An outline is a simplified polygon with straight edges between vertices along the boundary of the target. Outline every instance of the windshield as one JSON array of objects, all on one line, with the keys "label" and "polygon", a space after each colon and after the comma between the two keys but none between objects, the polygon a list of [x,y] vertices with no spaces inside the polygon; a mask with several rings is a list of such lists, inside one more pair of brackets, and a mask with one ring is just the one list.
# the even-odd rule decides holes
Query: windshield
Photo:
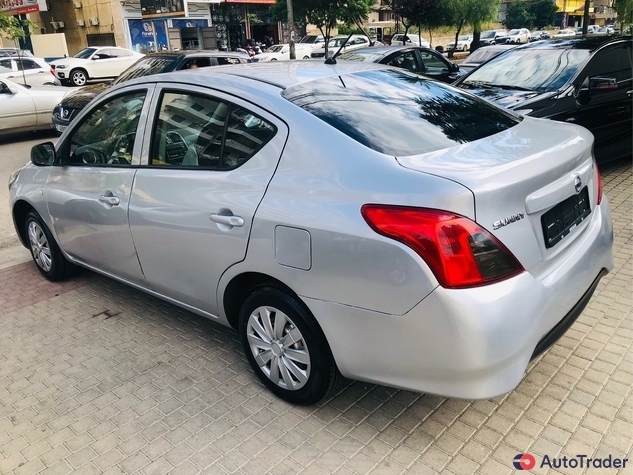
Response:
[{"label": "windshield", "polygon": [[501,53],[502,51],[486,48],[481,48],[470,54],[464,62],[469,64],[473,63],[478,64],[485,62]]},{"label": "windshield", "polygon": [[495,31],[484,31],[483,33],[482,31],[480,38],[485,38],[483,39],[492,38],[495,36]]},{"label": "windshield", "polygon": [[96,50],[96,48],[85,48],[78,53],[73,57],[78,58],[86,59],[90,57]]},{"label": "windshield", "polygon": [[450,147],[480,139],[508,129],[519,123],[521,119],[516,115],[473,96],[441,83],[410,73],[393,70],[373,70],[321,79],[289,87],[282,92],[283,97],[370,149],[393,156],[407,156]]},{"label": "windshield", "polygon": [[283,45],[274,45],[267,50],[267,52],[276,53],[281,52],[283,48]]},{"label": "windshield", "polygon": [[460,41],[465,41],[469,39],[469,36],[465,35],[466,36],[459,36],[458,39]]},{"label": "windshield", "polygon": [[330,47],[339,47],[344,43],[347,38],[347,37],[343,38],[337,38],[331,41],[330,43]]},{"label": "windshield", "polygon": [[510,88],[523,89],[543,92],[557,90],[575,76],[578,70],[590,54],[588,50],[570,49],[518,49],[493,59],[471,74],[462,84],[474,86],[504,86]]},{"label": "windshield", "polygon": [[174,57],[146,57],[123,72],[113,84],[118,84],[125,81],[140,77],[144,77],[154,74],[172,71],[178,58]]},{"label": "windshield", "polygon": [[507,34],[510,36],[514,35],[518,35],[520,32],[520,30],[516,29],[512,29],[514,30],[509,30],[511,31]]}]

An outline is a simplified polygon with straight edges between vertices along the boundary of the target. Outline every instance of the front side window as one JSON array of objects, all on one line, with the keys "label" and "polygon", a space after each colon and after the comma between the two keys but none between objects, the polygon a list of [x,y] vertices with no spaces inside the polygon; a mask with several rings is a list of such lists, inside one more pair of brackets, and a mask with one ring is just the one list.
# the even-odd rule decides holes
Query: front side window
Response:
[{"label": "front side window", "polygon": [[137,129],[146,93],[143,91],[119,96],[100,106],[89,115],[72,135],[69,141],[67,165],[98,165],[125,166],[131,163]]},{"label": "front side window", "polygon": [[423,63],[425,72],[430,73],[441,73],[442,71],[447,69],[447,65],[437,56],[430,52],[420,51],[420,55]]},{"label": "front side window", "polygon": [[228,170],[238,167],[248,160],[272,138],[275,132],[274,126],[258,116],[242,108],[211,97],[173,92],[165,92],[162,98],[150,156],[150,166],[174,166],[186,168],[199,168],[219,170]]},{"label": "front side window", "polygon": [[391,66],[398,67],[406,69],[411,72],[420,72],[419,68],[417,64],[415,56],[413,52],[409,51],[398,55],[391,59],[387,64]]},{"label": "front side window", "polygon": [[241,62],[239,58],[233,57],[217,57],[218,64],[221,65],[236,64],[240,64]]},{"label": "front side window", "polygon": [[589,77],[600,77],[615,78],[618,83],[630,81],[632,77],[631,50],[624,45],[619,47],[613,48],[598,53],[590,61],[586,69],[586,75]]}]

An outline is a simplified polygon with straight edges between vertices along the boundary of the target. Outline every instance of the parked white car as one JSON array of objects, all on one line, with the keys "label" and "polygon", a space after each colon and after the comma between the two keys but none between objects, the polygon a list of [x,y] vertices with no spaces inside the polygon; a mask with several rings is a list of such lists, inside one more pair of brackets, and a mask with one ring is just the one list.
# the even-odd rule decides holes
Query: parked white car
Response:
[{"label": "parked white car", "polygon": [[77,53],[74,57],[61,59],[50,62],[56,76],[63,84],[71,84],[75,86],[84,86],[88,80],[95,79],[102,79],[115,78],[144,55],[127,49],[115,47],[88,47]]},{"label": "parked white car", "polygon": [[530,40],[531,34],[529,30],[525,28],[518,29],[513,29],[509,31],[506,41],[506,43],[527,44]]},{"label": "parked white car", "polygon": [[567,28],[569,29],[563,29],[559,30],[556,34],[553,35],[553,38],[560,38],[571,37],[575,36],[575,31],[572,29]]},{"label": "parked white car", "polygon": [[455,40],[447,45],[447,51],[463,51],[465,52],[469,50],[473,39],[473,35],[462,35],[458,37],[457,45],[455,45]]},{"label": "parked white car", "polygon": [[[587,34],[592,34],[597,33],[600,27],[597,25],[588,25]],[[575,34],[581,36],[583,33],[583,28],[582,26],[577,28]]]},{"label": "parked white car", "polygon": [[[257,54],[252,58],[254,62],[277,61],[286,61],[290,60],[290,44],[277,44],[279,45],[274,45],[268,48],[265,53]],[[295,43],[295,53],[296,59],[309,59],[313,49],[311,44]]]},{"label": "parked white car", "polygon": [[52,129],[52,112],[54,108],[67,94],[71,93],[74,89],[57,86],[34,86],[27,88],[8,79],[0,78],[0,135],[8,133],[46,129]]},{"label": "parked white car", "polygon": [[[329,57],[332,57],[341,47],[344,43],[344,46],[341,52],[347,52],[370,46],[370,41],[368,37],[364,35],[351,35],[348,40],[348,35],[342,35],[331,38],[328,44]],[[312,50],[311,58],[321,58],[325,57],[325,42],[322,45]]]},{"label": "parked white car", "polygon": [[50,86],[60,85],[60,81],[55,77],[49,64],[42,58],[28,57],[24,58],[12,57],[4,57],[0,59],[0,76],[11,80],[20,84],[26,84],[32,86],[52,85]]},{"label": "parked white car", "polygon": [[416,34],[410,34],[406,35],[402,34],[395,34],[391,39],[391,45],[394,46],[406,45],[413,46],[430,47],[430,43],[423,38],[420,42],[420,37]]}]

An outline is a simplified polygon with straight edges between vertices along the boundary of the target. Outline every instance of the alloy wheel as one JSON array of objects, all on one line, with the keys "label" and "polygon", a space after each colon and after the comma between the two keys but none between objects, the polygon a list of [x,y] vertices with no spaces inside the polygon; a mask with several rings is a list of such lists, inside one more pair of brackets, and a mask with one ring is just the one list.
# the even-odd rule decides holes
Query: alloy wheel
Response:
[{"label": "alloy wheel", "polygon": [[31,248],[31,251],[35,261],[40,268],[46,272],[50,271],[52,267],[52,257],[50,247],[47,239],[41,227],[35,221],[31,221],[28,226],[28,235]]},{"label": "alloy wheel", "polygon": [[86,75],[81,71],[74,71],[72,75],[72,83],[78,86],[81,86],[85,84],[87,80]]},{"label": "alloy wheel", "polygon": [[255,309],[248,319],[246,336],[255,361],[263,373],[275,384],[281,388],[292,391],[300,390],[307,382],[310,375],[311,367],[310,355],[305,340],[299,329],[291,319],[283,312],[271,306],[262,306]]}]

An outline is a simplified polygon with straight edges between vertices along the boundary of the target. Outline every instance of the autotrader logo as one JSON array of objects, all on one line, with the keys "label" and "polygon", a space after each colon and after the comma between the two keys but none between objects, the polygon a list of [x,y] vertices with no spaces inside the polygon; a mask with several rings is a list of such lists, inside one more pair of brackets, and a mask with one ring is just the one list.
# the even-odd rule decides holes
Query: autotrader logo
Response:
[{"label": "autotrader logo", "polygon": [[519,454],[514,457],[513,466],[518,470],[531,470],[535,467],[536,463],[535,457],[530,454]]}]

